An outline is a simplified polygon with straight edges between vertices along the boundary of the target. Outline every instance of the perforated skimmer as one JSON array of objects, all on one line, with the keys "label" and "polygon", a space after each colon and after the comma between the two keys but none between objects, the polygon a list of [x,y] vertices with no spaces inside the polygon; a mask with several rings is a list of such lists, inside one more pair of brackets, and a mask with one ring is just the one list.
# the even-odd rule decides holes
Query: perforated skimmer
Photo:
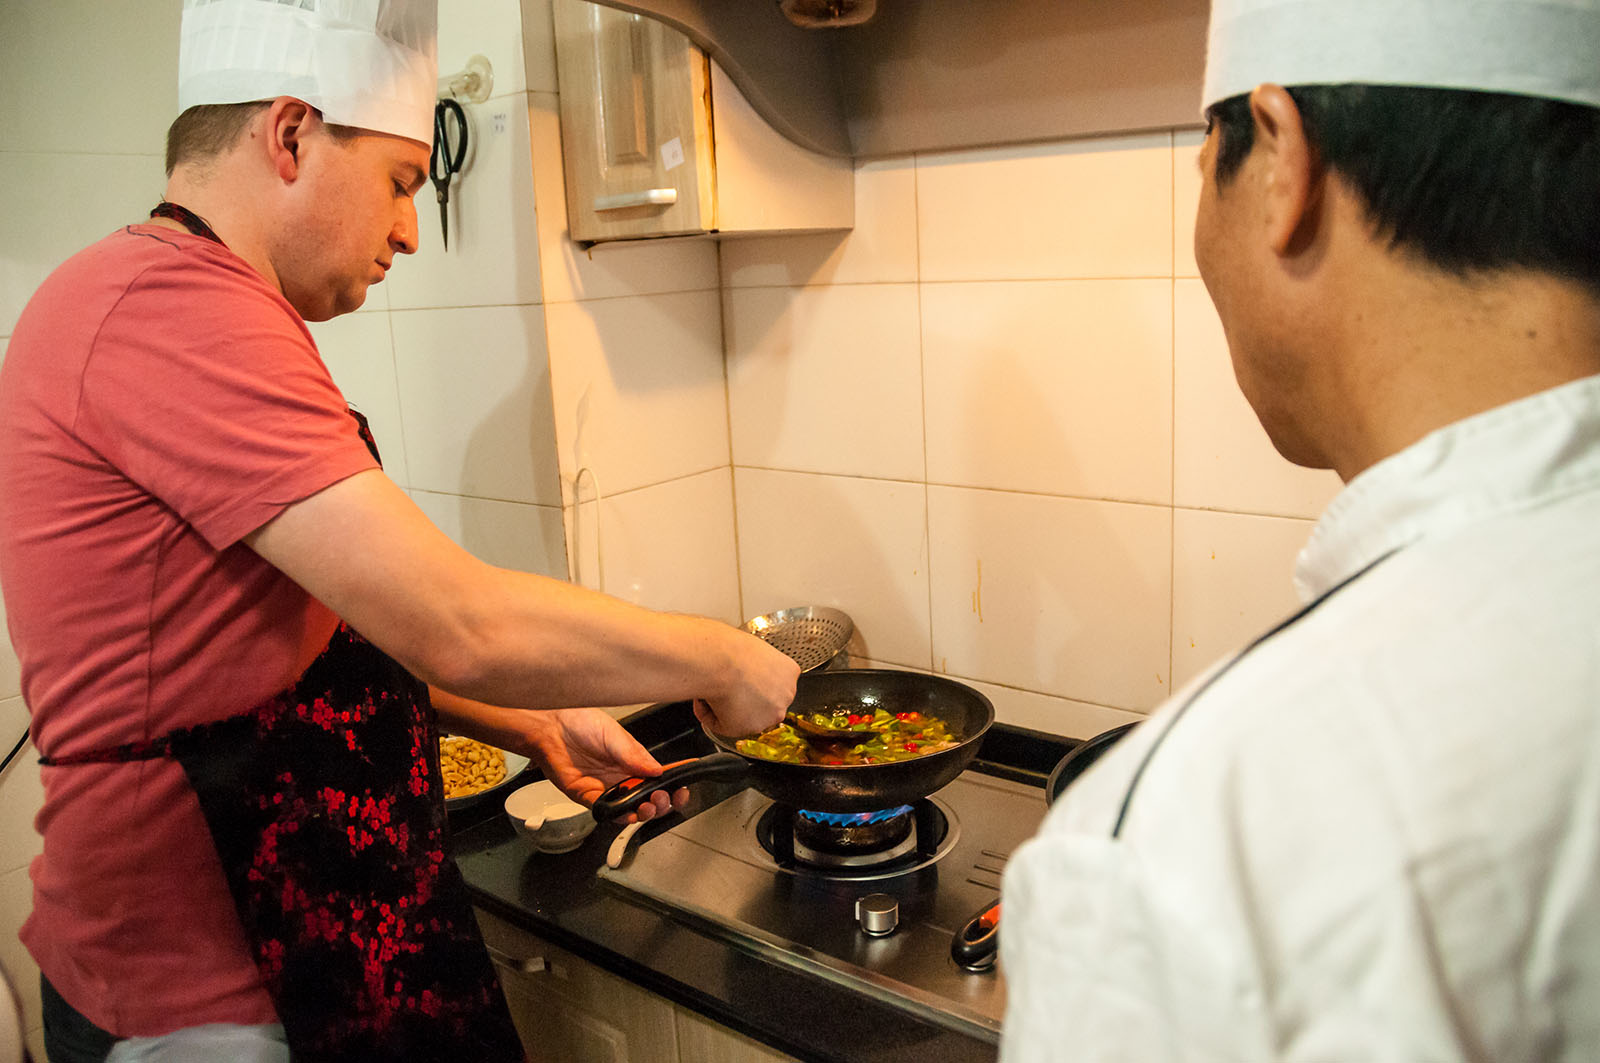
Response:
[{"label": "perforated skimmer", "polygon": [[805,673],[823,667],[845,648],[854,631],[852,619],[840,610],[817,606],[804,606],[785,609],[758,617],[743,625],[744,629],[759,636],[796,661]]}]

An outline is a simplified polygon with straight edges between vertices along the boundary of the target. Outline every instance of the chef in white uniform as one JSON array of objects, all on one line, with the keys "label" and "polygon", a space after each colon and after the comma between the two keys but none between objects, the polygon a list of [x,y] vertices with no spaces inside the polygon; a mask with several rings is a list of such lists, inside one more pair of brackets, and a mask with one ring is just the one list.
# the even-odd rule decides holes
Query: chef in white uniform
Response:
[{"label": "chef in white uniform", "polygon": [[1297,464],[1336,469],[1347,485],[1316,526],[1294,572],[1306,608],[1153,714],[1067,790],[1004,874],[1001,955],[1010,994],[1001,1054],[1004,1061],[1539,1061],[1600,1059],[1600,150],[1600,0],[1214,0],[1204,101],[1209,121],[1195,248],[1244,392],[1279,450]]}]

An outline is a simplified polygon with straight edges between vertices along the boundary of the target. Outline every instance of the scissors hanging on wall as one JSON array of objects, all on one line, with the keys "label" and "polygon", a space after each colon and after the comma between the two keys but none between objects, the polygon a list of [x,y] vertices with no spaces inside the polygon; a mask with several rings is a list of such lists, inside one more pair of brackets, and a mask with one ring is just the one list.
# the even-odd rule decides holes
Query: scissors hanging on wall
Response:
[{"label": "scissors hanging on wall", "polygon": [[448,206],[452,179],[461,172],[466,155],[469,138],[469,127],[463,107],[453,99],[445,98],[438,101],[435,108],[433,145],[430,157],[430,179],[435,188],[440,214],[441,234],[444,247],[448,251]]}]

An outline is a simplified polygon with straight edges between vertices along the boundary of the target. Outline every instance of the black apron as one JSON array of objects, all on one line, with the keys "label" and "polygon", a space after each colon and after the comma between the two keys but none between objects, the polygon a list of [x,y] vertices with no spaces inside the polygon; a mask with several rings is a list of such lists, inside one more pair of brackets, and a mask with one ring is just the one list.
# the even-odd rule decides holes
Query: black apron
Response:
[{"label": "black apron", "polygon": [[[242,713],[140,742],[39,759],[53,766],[172,757],[180,763],[199,801],[256,964],[276,1009],[295,1063],[408,1063],[459,1058],[479,1063],[513,1063],[525,1057],[477,927],[461,873],[445,851],[447,832],[435,721],[426,685],[343,623],[294,687]],[[216,239],[192,214],[166,204],[157,211]],[[362,437],[377,455],[364,418],[354,411]]]}]

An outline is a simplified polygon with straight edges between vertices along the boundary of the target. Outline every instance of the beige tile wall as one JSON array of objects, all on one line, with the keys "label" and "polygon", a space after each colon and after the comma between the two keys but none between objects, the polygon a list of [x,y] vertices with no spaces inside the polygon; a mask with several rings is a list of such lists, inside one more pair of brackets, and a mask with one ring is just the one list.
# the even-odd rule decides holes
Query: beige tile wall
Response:
[{"label": "beige tile wall", "polygon": [[1080,737],[1136,717],[1294,606],[1289,570],[1315,516],[1339,486],[1333,474],[1294,468],[1278,457],[1233,384],[1224,339],[1195,267],[1190,239],[1198,192],[1195,131],[879,160],[857,167],[857,228],[847,236],[770,237],[723,243],[722,272],[742,604],[747,615],[807,602],[842,607],[859,624],[853,653],[863,661],[949,673],[989,691],[1007,721]]}]

